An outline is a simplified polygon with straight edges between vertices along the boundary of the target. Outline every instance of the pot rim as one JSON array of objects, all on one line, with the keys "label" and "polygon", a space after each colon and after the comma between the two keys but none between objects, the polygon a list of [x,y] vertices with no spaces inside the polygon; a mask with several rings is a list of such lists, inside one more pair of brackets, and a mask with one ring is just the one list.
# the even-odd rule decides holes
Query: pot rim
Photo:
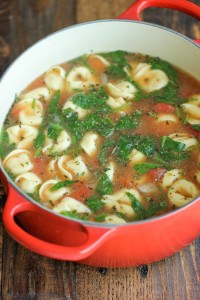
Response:
[{"label": "pot rim", "polygon": [[[33,204],[56,216],[85,225],[89,227],[106,228],[122,227],[127,226],[139,225],[151,222],[155,222],[169,217],[176,214],[180,213],[188,207],[192,205],[199,200],[200,202],[200,196],[194,199],[190,202],[183,206],[175,209],[175,210],[165,213],[161,215],[146,219],[125,223],[127,224],[110,224],[81,220],[73,218],[57,213],[38,202],[33,199],[19,188],[11,179],[5,170],[2,164],[2,160],[0,160],[0,170],[4,175],[7,181],[7,183],[11,185],[20,195]],[[139,21],[123,19],[102,19],[100,20],[95,20],[71,25],[67,27],[63,28],[44,37],[40,39],[26,49],[18,56],[12,61],[3,74],[0,79],[0,85],[7,73],[11,69],[15,62],[17,60],[27,52],[40,43],[45,42],[45,40],[61,32],[69,30],[78,27],[92,24],[97,23],[118,22],[135,23],[152,27],[156,27],[162,30],[170,32],[182,38],[193,45],[200,49],[200,44],[198,44],[193,40],[187,36],[172,29],[158,24],[150,23],[143,21]]]}]

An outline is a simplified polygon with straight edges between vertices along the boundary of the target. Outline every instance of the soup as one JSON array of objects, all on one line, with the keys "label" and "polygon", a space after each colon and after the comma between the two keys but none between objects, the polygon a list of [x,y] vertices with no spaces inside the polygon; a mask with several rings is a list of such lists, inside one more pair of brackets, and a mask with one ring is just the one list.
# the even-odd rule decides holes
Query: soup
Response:
[{"label": "soup", "polygon": [[114,52],[84,55],[58,66],[54,66],[34,81],[17,96],[7,116],[1,133],[0,152],[3,165],[8,174],[19,188],[34,199],[53,211],[73,218],[97,222],[123,224],[157,216],[183,206],[200,195],[200,157],[199,148],[200,126],[200,82],[185,72],[158,58],[118,50]]}]

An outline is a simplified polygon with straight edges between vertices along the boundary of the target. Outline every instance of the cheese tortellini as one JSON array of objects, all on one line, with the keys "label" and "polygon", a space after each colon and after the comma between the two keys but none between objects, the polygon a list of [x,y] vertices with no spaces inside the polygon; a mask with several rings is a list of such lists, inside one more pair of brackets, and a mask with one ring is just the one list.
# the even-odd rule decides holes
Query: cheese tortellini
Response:
[{"label": "cheese tortellini", "polygon": [[41,100],[43,99],[45,100],[49,100],[49,99],[51,95],[50,89],[46,87],[40,87],[36,88],[32,90],[21,95],[22,100],[23,99],[30,98],[37,100]]},{"label": "cheese tortellini", "polygon": [[135,198],[139,201],[142,201],[141,195],[139,193],[136,189],[129,189],[125,188],[118,191],[111,195],[105,195],[102,200],[108,210],[113,211],[115,211],[124,214],[125,216],[132,217],[135,215],[135,212],[131,204],[131,200],[127,194],[128,193],[133,194]]},{"label": "cheese tortellini", "polygon": [[57,152],[59,153],[69,148],[71,144],[71,138],[69,134],[64,130],[62,130],[55,141],[47,136],[47,132],[45,135],[46,136],[45,139],[44,147],[42,149],[43,154],[48,155],[52,152]]},{"label": "cheese tortellini", "polygon": [[148,93],[161,89],[167,85],[169,81],[169,79],[165,73],[161,70],[157,69],[152,69],[151,65],[147,63],[139,63],[133,71],[131,75],[132,75],[134,79],[143,90]]},{"label": "cheese tortellini", "polygon": [[174,133],[170,135],[169,134],[169,138],[170,138],[175,141],[181,143],[183,143],[185,146],[184,150],[192,146],[196,146],[198,144],[197,140],[193,137],[188,135],[189,134],[181,133]]},{"label": "cheese tortellini", "polygon": [[66,84],[67,84],[66,80],[65,71],[62,67],[58,66],[54,66],[47,71],[44,76],[44,81],[48,88],[52,89],[56,91],[57,90],[65,90],[66,88]]},{"label": "cheese tortellini", "polygon": [[3,161],[3,165],[7,171],[14,175],[18,175],[23,173],[31,171],[33,168],[33,164],[31,160],[31,153],[27,150],[22,149],[18,149],[9,153]]},{"label": "cheese tortellini", "polygon": [[39,190],[39,195],[41,199],[43,202],[48,201],[55,202],[65,196],[69,194],[71,191],[69,187],[62,187],[55,190],[52,190],[52,189],[55,185],[59,183],[59,180],[53,179],[49,179],[51,180],[44,181]]},{"label": "cheese tortellini", "polygon": [[76,89],[81,90],[86,88],[90,86],[91,85],[96,83],[96,81],[93,75],[89,69],[85,67],[79,66],[81,67],[75,67],[69,72],[67,76],[67,80],[71,88],[72,89]]},{"label": "cheese tortellini", "polygon": [[34,193],[39,185],[42,183],[41,179],[35,174],[32,172],[28,172],[21,174],[16,177],[15,179],[15,183],[26,193]]},{"label": "cheese tortellini", "polygon": [[182,106],[184,110],[187,114],[188,118],[187,117],[187,121],[189,124],[196,125],[200,124],[200,94],[199,94],[192,96],[187,103],[182,104]]},{"label": "cheese tortellini", "polygon": [[53,211],[60,213],[61,212],[65,212],[63,211],[69,212],[84,213],[91,214],[91,210],[85,205],[79,201],[71,197],[66,197],[62,199],[61,202],[53,207]]},{"label": "cheese tortellini", "polygon": [[25,99],[20,101],[16,103],[14,109],[19,111],[18,118],[20,123],[24,125],[32,125],[32,126],[41,124],[43,119],[43,107],[42,103],[38,100],[31,98],[25,98]]},{"label": "cheese tortellini", "polygon": [[93,132],[87,132],[83,137],[80,143],[80,145],[84,151],[89,156],[93,156],[97,153],[100,137],[97,133]]},{"label": "cheese tortellini", "polygon": [[86,165],[86,164],[81,156],[76,156],[78,157],[73,158],[69,155],[64,155],[57,159],[54,159],[50,162],[48,167],[49,173],[55,175],[53,174],[59,173],[66,178],[70,179],[71,180],[77,177],[80,181],[81,180],[87,179],[90,174],[89,170]]},{"label": "cheese tortellini", "polygon": [[188,203],[194,199],[199,195],[199,190],[195,185],[195,184],[188,180],[184,179],[179,179],[181,180],[178,180],[169,188],[168,195],[169,200],[171,204],[177,206],[175,207],[180,207]]},{"label": "cheese tortellini", "polygon": [[26,125],[16,125],[11,127],[10,127],[6,130],[9,136],[9,143],[14,143],[16,144],[16,148],[21,149],[28,149],[32,147],[34,139],[35,139],[38,134],[38,129],[32,126]]}]

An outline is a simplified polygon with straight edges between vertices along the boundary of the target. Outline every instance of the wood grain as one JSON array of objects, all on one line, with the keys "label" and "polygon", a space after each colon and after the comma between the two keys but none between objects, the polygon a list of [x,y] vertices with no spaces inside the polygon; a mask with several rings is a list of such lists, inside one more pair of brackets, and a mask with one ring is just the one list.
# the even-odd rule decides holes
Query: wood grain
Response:
[{"label": "wood grain", "polygon": [[[124,269],[99,269],[75,263],[53,260],[38,255],[27,250],[15,242],[3,229],[1,217],[0,218],[0,271],[1,293],[0,300],[18,300],[34,299],[55,300],[59,299],[78,300],[132,300],[137,299],[154,300],[200,300],[200,239],[198,239],[185,249],[173,256],[153,264],[136,268],[132,267]],[[79,0],[75,1],[71,0],[20,0],[16,1],[2,0],[0,4],[0,67],[1,73],[15,57],[28,47],[41,38],[64,27],[77,23],[101,19],[114,18],[124,11],[134,1],[130,0],[113,0],[105,1]],[[166,26],[185,34],[192,38],[200,38],[200,24],[194,19],[183,14],[166,9],[150,8],[143,13],[143,20]],[[1,185],[0,190],[1,208],[5,197]],[[194,1],[194,3],[200,5],[200,0]],[[3,48],[5,55],[1,54]]]}]

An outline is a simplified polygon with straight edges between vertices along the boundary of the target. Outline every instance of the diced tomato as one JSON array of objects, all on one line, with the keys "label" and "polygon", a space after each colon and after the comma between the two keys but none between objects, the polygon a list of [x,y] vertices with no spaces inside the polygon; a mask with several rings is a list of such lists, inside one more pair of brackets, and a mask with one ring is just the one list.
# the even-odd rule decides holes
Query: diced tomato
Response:
[{"label": "diced tomato", "polygon": [[19,112],[20,114],[21,109],[19,105],[15,105],[13,109],[12,108],[12,112],[11,112],[14,118],[18,118]]},{"label": "diced tomato", "polygon": [[166,171],[166,169],[161,167],[162,168],[156,168],[149,171],[148,171],[147,175],[148,174],[152,181],[158,181],[162,180],[163,177]]},{"label": "diced tomato", "polygon": [[73,186],[75,189],[76,190],[69,195],[69,196],[75,199],[81,201],[79,202],[84,202],[85,199],[91,196],[93,192],[86,184],[80,182],[73,185]]},{"label": "diced tomato", "polygon": [[156,113],[174,113],[176,109],[175,110],[175,106],[172,105],[167,103],[157,103],[153,106],[155,107],[153,108]]},{"label": "diced tomato", "polygon": [[134,182],[133,179],[122,176],[120,176],[120,183],[122,187],[131,188],[135,187],[134,186]]},{"label": "diced tomato", "polygon": [[103,73],[105,70],[105,66],[103,62],[101,60],[94,56],[89,56],[88,61],[90,65],[93,69],[99,73]]},{"label": "diced tomato", "polygon": [[44,174],[48,163],[48,159],[47,161],[43,156],[43,158],[37,157],[33,159],[33,166],[34,164],[33,173],[34,171],[37,175],[41,175]]}]

